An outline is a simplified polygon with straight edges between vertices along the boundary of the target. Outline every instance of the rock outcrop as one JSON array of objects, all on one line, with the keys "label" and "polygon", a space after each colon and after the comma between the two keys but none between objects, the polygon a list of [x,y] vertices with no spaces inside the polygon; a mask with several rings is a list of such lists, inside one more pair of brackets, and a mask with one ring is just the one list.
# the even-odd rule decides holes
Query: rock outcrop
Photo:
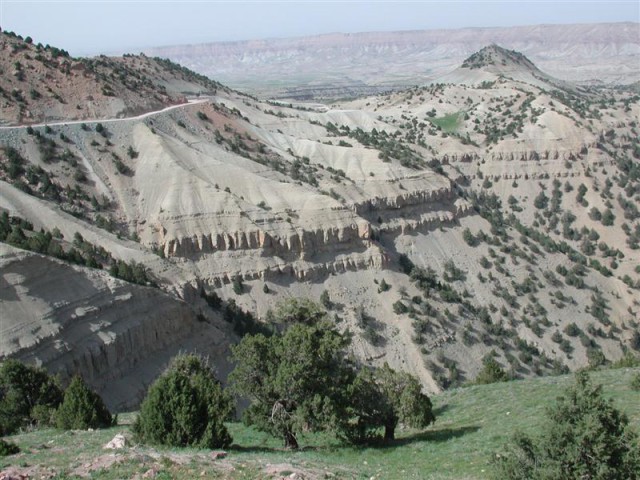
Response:
[{"label": "rock outcrop", "polygon": [[170,357],[181,349],[199,347],[223,366],[229,337],[215,318],[198,317],[193,308],[155,288],[138,286],[112,278],[105,272],[70,265],[52,258],[26,252],[0,244],[0,305],[3,312],[0,333],[0,353],[3,358],[10,356],[26,362],[42,365],[65,380],[78,373],[103,396],[108,406],[117,409],[133,407],[140,401],[149,383],[159,374]]}]

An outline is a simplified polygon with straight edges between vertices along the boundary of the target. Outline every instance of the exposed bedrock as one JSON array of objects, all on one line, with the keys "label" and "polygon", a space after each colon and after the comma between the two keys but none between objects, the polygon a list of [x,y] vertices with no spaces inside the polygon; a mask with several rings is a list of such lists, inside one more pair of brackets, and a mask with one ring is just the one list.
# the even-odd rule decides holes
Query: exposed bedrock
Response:
[{"label": "exposed bedrock", "polygon": [[318,228],[314,230],[307,230],[300,228],[290,229],[285,232],[279,233],[260,230],[204,233],[168,240],[161,246],[166,256],[188,257],[202,253],[212,253],[217,251],[236,250],[256,250],[261,249],[265,256],[271,256],[307,258],[322,252],[347,250],[355,246],[365,247],[369,246],[370,228],[369,223],[363,220],[359,222],[339,227]]},{"label": "exposed bedrock", "polygon": [[[270,230],[259,228],[252,222],[250,229],[224,231],[202,232],[185,235],[176,234],[172,239],[170,235],[162,234],[160,238],[160,247],[167,256],[192,258],[198,255],[233,250],[261,250],[263,256],[275,256],[292,261],[296,259],[311,259],[317,255],[329,252],[335,253],[369,248],[372,228],[370,222],[377,217],[380,212],[399,217],[408,211],[413,216],[418,211],[431,211],[435,205],[441,206],[452,204],[456,194],[451,184],[438,189],[407,191],[396,195],[376,196],[351,205],[351,209],[356,215],[363,216],[350,219],[342,224],[322,226],[323,218],[319,213],[317,220],[304,215],[298,223],[280,225],[274,224]],[[465,207],[456,205],[447,209],[462,215]],[[155,232],[167,232],[160,225]]]},{"label": "exposed bedrock", "polygon": [[161,372],[169,358],[182,349],[194,349],[194,338],[199,341],[200,350],[214,357],[223,350],[228,340],[227,335],[215,326],[215,321],[202,321],[188,304],[171,297],[158,289],[138,286],[112,278],[105,272],[71,265],[46,257],[3,246],[0,257],[2,272],[0,287],[0,309],[4,313],[0,331],[0,358],[11,356],[20,360],[41,365],[51,372],[59,374],[65,380],[78,373],[102,395],[111,407],[126,408],[136,406],[149,383]]},{"label": "exposed bedrock", "polygon": [[433,190],[418,190],[391,196],[377,197],[372,198],[354,205],[354,211],[359,214],[369,213],[380,210],[392,209],[397,210],[409,206],[423,205],[451,199],[456,195],[451,185]]}]

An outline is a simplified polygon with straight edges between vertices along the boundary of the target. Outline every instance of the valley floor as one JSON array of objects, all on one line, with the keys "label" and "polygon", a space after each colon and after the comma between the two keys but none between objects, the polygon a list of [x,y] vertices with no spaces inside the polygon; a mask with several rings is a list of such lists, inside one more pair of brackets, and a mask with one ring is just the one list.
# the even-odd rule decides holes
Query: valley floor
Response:
[{"label": "valley floor", "polygon": [[[134,478],[179,479],[208,478],[235,479],[274,478],[319,479],[323,478],[368,479],[492,479],[491,459],[516,430],[535,435],[545,422],[545,411],[573,380],[572,374],[456,389],[432,397],[437,418],[435,425],[424,431],[403,430],[393,445],[377,448],[361,448],[343,447],[328,435],[306,435],[300,439],[302,449],[297,452],[284,451],[277,440],[237,423],[228,425],[235,441],[224,458],[216,458],[216,453],[204,450],[153,448],[133,444],[121,450],[104,450],[103,446],[117,434],[122,433],[131,441],[130,425],[134,414],[121,414],[118,426],[107,430],[64,432],[53,430],[43,430],[25,433],[8,438],[21,447],[22,453],[0,459],[0,473],[21,473],[33,478],[73,478],[82,477],[105,479]],[[631,378],[640,372],[640,368],[624,368],[593,372],[591,376],[594,383],[602,384],[605,397],[613,399],[615,407],[625,412],[636,431],[640,428],[640,395],[630,388]]]}]

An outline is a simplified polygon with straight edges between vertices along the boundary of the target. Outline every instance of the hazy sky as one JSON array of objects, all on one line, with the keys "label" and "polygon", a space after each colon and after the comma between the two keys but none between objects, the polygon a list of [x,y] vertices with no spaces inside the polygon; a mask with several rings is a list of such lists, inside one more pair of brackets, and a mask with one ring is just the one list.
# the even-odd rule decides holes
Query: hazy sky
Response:
[{"label": "hazy sky", "polygon": [[95,1],[88,0],[62,1],[0,0],[0,26],[24,36],[29,35],[37,42],[46,43],[67,49],[74,55],[122,51],[137,52],[144,47],[203,42],[300,36],[320,33],[378,31],[543,24],[640,21],[640,4],[639,0],[619,1],[483,1],[475,0],[439,2],[429,1],[283,1],[155,1],[125,0]]}]

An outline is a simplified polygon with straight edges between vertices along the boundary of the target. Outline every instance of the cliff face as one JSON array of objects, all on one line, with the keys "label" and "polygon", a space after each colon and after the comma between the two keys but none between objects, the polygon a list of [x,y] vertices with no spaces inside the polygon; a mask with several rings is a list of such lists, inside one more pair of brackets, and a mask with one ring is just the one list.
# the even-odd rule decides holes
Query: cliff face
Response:
[{"label": "cliff face", "polygon": [[191,257],[198,254],[230,250],[255,250],[260,249],[265,256],[279,256],[285,258],[308,258],[324,252],[337,252],[368,245],[369,233],[369,227],[367,223],[361,221],[359,225],[348,225],[323,229],[286,232],[280,235],[261,230],[207,234],[191,237],[184,237],[168,241],[160,246],[167,256]]},{"label": "cliff face", "polygon": [[40,364],[65,381],[77,373],[102,395],[110,408],[121,409],[134,407],[141,399],[149,383],[161,372],[169,358],[182,349],[204,348],[222,367],[229,338],[214,317],[197,319],[195,309],[155,288],[137,286],[112,278],[105,272],[74,266],[46,257],[29,253],[0,244],[0,267],[2,282],[0,292],[3,314],[0,333],[2,357],[12,356],[26,362]]}]

